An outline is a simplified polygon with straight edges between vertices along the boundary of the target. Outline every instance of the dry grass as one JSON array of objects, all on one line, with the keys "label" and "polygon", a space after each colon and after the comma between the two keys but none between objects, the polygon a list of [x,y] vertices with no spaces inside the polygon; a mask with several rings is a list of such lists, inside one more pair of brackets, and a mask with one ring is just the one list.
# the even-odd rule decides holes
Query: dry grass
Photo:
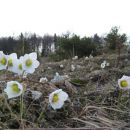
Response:
[{"label": "dry grass", "polygon": [[[80,59],[75,61],[70,60],[58,62],[50,62],[42,63],[38,70],[32,75],[28,76],[28,79],[18,80],[26,86],[26,90],[24,94],[23,103],[23,114],[21,119],[20,112],[20,99],[19,97],[15,99],[7,100],[6,95],[0,94],[0,124],[1,128],[9,129],[10,128],[56,128],[103,128],[101,129],[117,128],[115,129],[130,127],[130,98],[129,92],[119,90],[117,85],[117,81],[123,74],[130,75],[130,72],[126,71],[129,67],[129,63],[123,65],[124,61],[127,57],[123,55],[119,67],[115,69],[116,55],[107,57],[107,55],[103,57],[97,57],[89,61],[84,61],[84,59]],[[48,102],[48,94],[58,88],[61,88],[69,94],[69,100],[67,101],[62,109],[55,111],[52,109]],[[56,84],[48,83],[39,83],[39,77],[46,76],[49,80],[53,78],[55,72],[59,72],[61,74],[68,74],[70,78],[62,82]],[[42,96],[38,100],[34,100],[30,91],[28,90],[34,90],[42,92]],[[110,63],[110,67],[103,70],[100,69],[100,64],[105,58]],[[17,80],[18,77],[14,77],[14,74],[8,73],[5,81],[12,80]],[[73,72],[70,71],[70,64],[81,65]],[[6,83],[7,82],[1,82],[1,94]],[[2,76],[6,73],[1,72],[0,80],[4,80],[5,76]],[[59,68],[60,63],[64,65],[63,69]],[[48,66],[52,68],[48,70]]]}]

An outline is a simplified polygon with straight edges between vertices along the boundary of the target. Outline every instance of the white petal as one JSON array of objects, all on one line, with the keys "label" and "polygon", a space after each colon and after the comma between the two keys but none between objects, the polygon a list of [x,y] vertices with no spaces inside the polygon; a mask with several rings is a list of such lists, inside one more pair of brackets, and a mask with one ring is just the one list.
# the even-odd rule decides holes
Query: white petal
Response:
[{"label": "white petal", "polygon": [[12,85],[15,81],[9,81],[11,82],[7,82],[7,87]]},{"label": "white petal", "polygon": [[0,54],[4,55],[2,54],[4,54],[3,51],[0,51]]},{"label": "white petal", "polygon": [[29,58],[29,54],[25,54],[23,57],[24,62],[25,61]]},{"label": "white petal", "polygon": [[57,94],[63,91],[61,90],[63,89],[58,89],[57,91],[56,89],[53,93],[53,94]]},{"label": "white petal", "polygon": [[25,69],[26,72],[31,74],[34,73],[35,69],[36,68],[31,68],[29,69]]},{"label": "white petal", "polygon": [[57,103],[51,103],[52,108],[54,109],[58,109],[62,108],[62,107],[64,104],[64,102],[59,100]]},{"label": "white petal", "polygon": [[66,92],[62,91],[59,93],[59,97],[62,101],[66,101],[68,98],[68,94]]},{"label": "white petal", "polygon": [[6,66],[0,65],[0,70],[6,69]]},{"label": "white petal", "polygon": [[17,54],[15,53],[13,53],[8,56],[13,59],[17,59]]},{"label": "white petal", "polygon": [[34,68],[36,68],[40,65],[39,61],[35,60],[33,63]]},{"label": "white petal", "polygon": [[33,52],[29,54],[30,58],[33,59],[37,59],[37,53],[35,52]]},{"label": "white petal", "polygon": [[22,56],[18,59],[22,62],[24,58],[23,56]]},{"label": "white petal", "polygon": [[128,85],[129,90],[130,88],[130,78],[127,79]]},{"label": "white petal", "polygon": [[123,75],[121,79],[126,79],[130,77],[127,76]]}]

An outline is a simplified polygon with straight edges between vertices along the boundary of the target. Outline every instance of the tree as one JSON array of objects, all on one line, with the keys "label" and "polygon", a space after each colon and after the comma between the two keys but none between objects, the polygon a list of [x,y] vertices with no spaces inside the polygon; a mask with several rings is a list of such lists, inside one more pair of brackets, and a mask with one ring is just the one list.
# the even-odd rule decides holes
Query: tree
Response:
[{"label": "tree", "polygon": [[118,49],[120,45],[121,46],[127,39],[126,34],[121,34],[123,35],[119,34],[119,28],[115,26],[114,28],[113,26],[109,34],[108,33],[105,39],[108,44],[109,44],[109,48],[115,50],[117,47]]},{"label": "tree", "polygon": [[42,39],[42,48],[43,46],[42,52],[42,56],[48,56],[48,55],[51,51],[51,47],[54,42],[54,37],[49,35],[44,35],[44,37]]},{"label": "tree", "polygon": [[97,32],[95,35],[94,33],[93,42],[96,44],[101,44],[101,39],[98,35]]},{"label": "tree", "polygon": [[76,55],[80,57],[82,57],[88,55],[88,57],[91,53],[92,52],[93,52],[95,56],[96,52],[96,48],[97,44],[93,42],[93,38],[89,37],[85,37],[81,38],[78,36],[74,34],[70,36],[66,35],[61,35],[63,36],[59,37],[58,42],[59,47],[57,51],[56,50],[57,54],[60,54],[60,57],[64,58],[68,58],[72,57]]}]

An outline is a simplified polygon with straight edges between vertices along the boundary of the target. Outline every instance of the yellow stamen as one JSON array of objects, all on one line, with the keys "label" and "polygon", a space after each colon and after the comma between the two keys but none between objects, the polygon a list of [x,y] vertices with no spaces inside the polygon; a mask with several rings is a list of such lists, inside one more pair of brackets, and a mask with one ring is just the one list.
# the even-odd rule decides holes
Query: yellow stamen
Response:
[{"label": "yellow stamen", "polygon": [[6,65],[7,61],[5,57],[4,56],[1,60],[0,58],[0,62],[2,65]]},{"label": "yellow stamen", "polygon": [[20,91],[20,90],[17,84],[15,82],[12,86],[12,91],[16,93],[19,93]]},{"label": "yellow stamen", "polygon": [[26,64],[27,67],[30,67],[32,64],[32,60],[31,59],[27,59],[25,64]]},{"label": "yellow stamen", "polygon": [[126,80],[122,80],[120,83],[121,87],[125,88],[126,87],[128,86],[128,82]]},{"label": "yellow stamen", "polygon": [[58,94],[54,94],[53,97],[52,102],[55,103],[59,100],[59,98]]},{"label": "yellow stamen", "polygon": [[12,59],[9,59],[8,62],[8,66],[13,66],[13,64]]},{"label": "yellow stamen", "polygon": [[18,68],[21,70],[22,70],[22,64],[19,64]]}]

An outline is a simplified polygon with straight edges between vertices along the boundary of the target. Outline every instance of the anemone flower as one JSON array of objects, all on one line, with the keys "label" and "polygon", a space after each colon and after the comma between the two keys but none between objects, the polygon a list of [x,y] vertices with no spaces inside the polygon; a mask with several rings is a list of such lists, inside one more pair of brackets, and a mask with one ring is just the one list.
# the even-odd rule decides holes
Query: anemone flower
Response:
[{"label": "anemone flower", "polygon": [[4,54],[3,51],[0,51],[0,70],[6,69],[7,67],[7,55]]},{"label": "anemone flower", "polygon": [[8,55],[8,62],[7,60],[8,64],[7,62],[8,70],[10,71],[14,71],[14,68],[16,64],[17,60],[17,54],[15,53],[11,53],[13,54]]},{"label": "anemone flower", "polygon": [[40,64],[38,60],[37,59],[37,53],[33,52],[34,53],[26,54],[23,56],[23,68],[25,71],[26,72],[32,74],[39,65]]},{"label": "anemone flower", "polygon": [[102,64],[101,62],[101,68],[104,69],[106,65],[107,64],[103,62]]},{"label": "anemone flower", "polygon": [[63,104],[64,106],[64,102],[68,99],[68,94],[65,92],[61,90],[63,89],[59,89],[53,92],[49,95],[49,102],[53,109],[56,110],[54,109],[58,109],[62,108]]},{"label": "anemone flower", "polygon": [[23,87],[19,82],[15,81],[9,81],[11,82],[7,82],[7,85],[5,89],[4,88],[4,93],[5,91],[8,96],[8,99],[17,97],[21,95],[23,91]]},{"label": "anemone flower", "polygon": [[118,84],[120,89],[124,89],[125,90],[130,89],[130,77],[128,76],[124,76],[120,79],[118,79]]},{"label": "anemone flower", "polygon": [[16,62],[15,66],[13,70],[13,72],[19,74],[17,75],[22,75],[24,71],[23,68],[23,56],[20,57],[20,58],[16,60]]}]

